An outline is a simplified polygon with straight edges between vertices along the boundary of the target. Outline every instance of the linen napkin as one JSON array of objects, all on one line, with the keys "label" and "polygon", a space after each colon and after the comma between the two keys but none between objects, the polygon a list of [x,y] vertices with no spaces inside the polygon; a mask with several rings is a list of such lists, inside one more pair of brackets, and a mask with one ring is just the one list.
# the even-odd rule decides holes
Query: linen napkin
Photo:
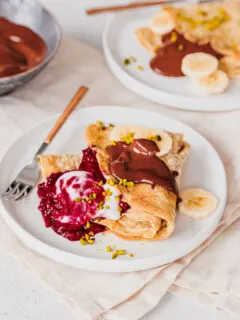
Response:
[{"label": "linen napkin", "polygon": [[240,111],[220,113],[202,113],[186,112],[168,108],[155,104],[135,95],[121,85],[109,72],[101,52],[86,45],[66,38],[63,43],[56,57],[51,63],[39,76],[17,91],[7,96],[0,97],[0,151],[1,157],[12,142],[17,138],[28,128],[39,121],[47,118],[51,115],[61,111],[74,93],[81,84],[88,85],[91,89],[82,102],[82,106],[105,105],[118,105],[155,111],[177,118],[189,124],[206,136],[219,152],[227,171],[229,192],[228,203],[223,217],[214,234],[203,244],[185,257],[171,264],[145,271],[120,274],[112,274],[93,272],[72,268],[59,264],[33,252],[22,244],[8,228],[2,219],[0,219],[0,249],[18,259],[28,268],[30,272],[41,279],[46,285],[57,293],[71,308],[76,314],[78,319],[127,320],[139,319],[158,304],[161,299],[168,290],[200,299],[220,308],[227,310],[239,316],[240,312],[238,302],[240,289],[239,272],[236,267],[239,260],[239,255],[237,245],[238,235],[237,231],[239,223],[233,224],[240,217],[240,201],[239,197],[240,177],[240,170],[238,165],[240,161],[240,151],[237,144],[239,140],[238,126],[240,119]]}]

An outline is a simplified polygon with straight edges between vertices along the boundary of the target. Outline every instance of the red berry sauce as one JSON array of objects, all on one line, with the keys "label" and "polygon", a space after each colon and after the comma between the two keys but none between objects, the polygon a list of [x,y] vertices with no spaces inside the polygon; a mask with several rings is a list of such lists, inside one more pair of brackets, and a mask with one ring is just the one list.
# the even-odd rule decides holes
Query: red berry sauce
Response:
[{"label": "red berry sauce", "polygon": [[[56,189],[56,182],[65,173],[54,173],[47,177],[46,181],[38,185],[38,195],[40,199],[40,203],[38,208],[42,214],[45,224],[47,228],[51,227],[55,232],[71,241],[78,241],[87,233],[91,231],[95,234],[101,232],[105,231],[105,227],[91,221],[90,226],[87,230],[85,226],[88,221],[92,220],[93,215],[95,214],[100,203],[105,201],[105,196],[103,195],[104,187],[98,184],[101,180],[105,184],[106,181],[99,167],[96,157],[96,152],[90,148],[83,150],[83,157],[78,170],[88,172],[87,179],[82,187],[86,192],[84,190],[84,196],[90,197],[93,193],[95,198],[88,201],[83,200],[80,198],[78,202],[71,199],[62,182],[60,179],[60,186],[61,192],[57,194]],[[66,187],[70,185],[74,188],[78,189],[80,186],[77,182],[77,178],[73,176],[73,177],[67,180]],[[122,212],[126,212],[130,206],[120,199],[119,205],[122,209]]]}]

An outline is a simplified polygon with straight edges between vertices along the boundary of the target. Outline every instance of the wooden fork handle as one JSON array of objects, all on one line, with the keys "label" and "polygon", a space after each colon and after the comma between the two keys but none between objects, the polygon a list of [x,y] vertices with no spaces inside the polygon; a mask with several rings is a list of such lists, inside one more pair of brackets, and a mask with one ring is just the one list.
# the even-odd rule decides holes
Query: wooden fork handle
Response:
[{"label": "wooden fork handle", "polygon": [[113,12],[131,9],[135,9],[143,7],[155,6],[162,5],[167,3],[169,3],[164,0],[160,1],[153,1],[139,2],[135,2],[127,4],[123,4],[110,6],[100,7],[87,9],[86,12],[88,15],[92,15],[100,13]]},{"label": "wooden fork handle", "polygon": [[58,132],[59,130],[65,122],[71,113],[76,107],[79,101],[81,100],[88,90],[88,88],[83,86],[78,89],[78,90],[65,109],[57,121],[54,126],[51,130],[48,135],[45,139],[44,142],[48,144],[50,143]]}]

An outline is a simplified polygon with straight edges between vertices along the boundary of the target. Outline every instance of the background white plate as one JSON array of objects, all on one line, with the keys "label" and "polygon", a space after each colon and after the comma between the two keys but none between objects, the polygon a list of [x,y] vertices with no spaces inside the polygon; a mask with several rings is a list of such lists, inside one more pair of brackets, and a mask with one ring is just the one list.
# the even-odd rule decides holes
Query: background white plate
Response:
[{"label": "background white plate", "polygon": [[[153,101],[173,107],[191,110],[206,111],[216,111],[231,110],[240,107],[240,82],[232,79],[230,86],[225,93],[219,95],[203,96],[198,94],[193,90],[191,81],[189,77],[173,78],[167,77],[155,74],[149,66],[149,62],[152,56],[138,42],[133,31],[137,28],[148,26],[149,17],[160,9],[152,8],[143,8],[145,9],[131,10],[120,13],[112,17],[105,27],[103,38],[103,46],[107,62],[112,72],[126,87],[140,95]],[[134,56],[137,60],[137,63],[133,63],[128,66],[124,66],[124,59],[130,56]],[[139,65],[143,66],[144,71],[140,71],[137,67]]]},{"label": "background white plate", "polygon": [[[38,201],[35,189],[29,197],[17,203],[0,200],[3,217],[12,229],[27,246],[52,259],[68,265],[91,270],[111,272],[122,272],[146,269],[164,264],[179,258],[191,251],[206,239],[213,231],[222,215],[225,206],[227,192],[225,171],[219,156],[210,144],[198,133],[184,124],[175,120],[164,117],[159,114],[140,110],[116,107],[92,107],[83,109],[74,114],[74,119],[67,122],[49,147],[47,153],[59,154],[64,153],[77,153],[86,146],[84,135],[85,127],[99,119],[107,123],[129,123],[131,118],[132,123],[160,128],[171,131],[184,133],[186,139],[191,145],[191,149],[182,178],[182,188],[193,187],[200,187],[205,188],[214,193],[219,200],[219,206],[215,213],[209,218],[196,221],[180,215],[177,216],[176,227],[171,238],[163,241],[148,242],[124,241],[110,234],[98,235],[96,243],[92,246],[82,246],[77,242],[71,242],[57,235],[50,229],[46,229],[40,213],[37,209]],[[31,159],[38,147],[56,120],[56,116],[46,121],[41,123],[19,138],[8,151],[0,164],[1,193],[21,168]],[[111,260],[111,254],[105,251],[106,245],[115,245],[120,249],[126,249],[130,252],[135,254],[134,258],[123,256],[115,260]]]}]

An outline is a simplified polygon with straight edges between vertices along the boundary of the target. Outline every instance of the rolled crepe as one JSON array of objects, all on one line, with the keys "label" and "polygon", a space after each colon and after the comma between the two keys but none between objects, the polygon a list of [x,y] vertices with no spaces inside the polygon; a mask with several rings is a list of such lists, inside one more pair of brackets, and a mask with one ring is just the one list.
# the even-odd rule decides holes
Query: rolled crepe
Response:
[{"label": "rolled crepe", "polygon": [[[126,202],[130,205],[130,209],[125,213],[116,221],[108,219],[102,219],[99,223],[105,226],[111,231],[121,238],[132,240],[155,240],[168,238],[173,232],[175,225],[176,210],[177,204],[177,195],[172,192],[167,190],[160,186],[153,187],[147,183],[136,184],[132,187],[128,187],[116,185],[115,187],[122,196],[122,200]],[[108,127],[103,130],[100,126],[93,124],[88,127],[86,131],[86,138],[90,147],[96,148],[97,156],[100,168],[105,175],[112,177],[109,168],[109,157],[106,148],[110,143],[110,133],[112,128]],[[169,153],[159,158],[168,166],[171,171],[177,171],[178,175],[176,179],[177,186],[180,187],[180,179],[184,162],[186,160],[190,146],[183,139],[183,135],[176,133],[169,133],[172,139],[172,148]]]},{"label": "rolled crepe", "polygon": [[56,155],[50,155],[44,154],[39,156],[38,157],[38,164],[40,171],[41,177],[44,178],[48,177],[50,174],[55,173],[68,171],[77,170],[80,164],[80,163],[82,156],[81,154],[72,155],[68,154]]}]

